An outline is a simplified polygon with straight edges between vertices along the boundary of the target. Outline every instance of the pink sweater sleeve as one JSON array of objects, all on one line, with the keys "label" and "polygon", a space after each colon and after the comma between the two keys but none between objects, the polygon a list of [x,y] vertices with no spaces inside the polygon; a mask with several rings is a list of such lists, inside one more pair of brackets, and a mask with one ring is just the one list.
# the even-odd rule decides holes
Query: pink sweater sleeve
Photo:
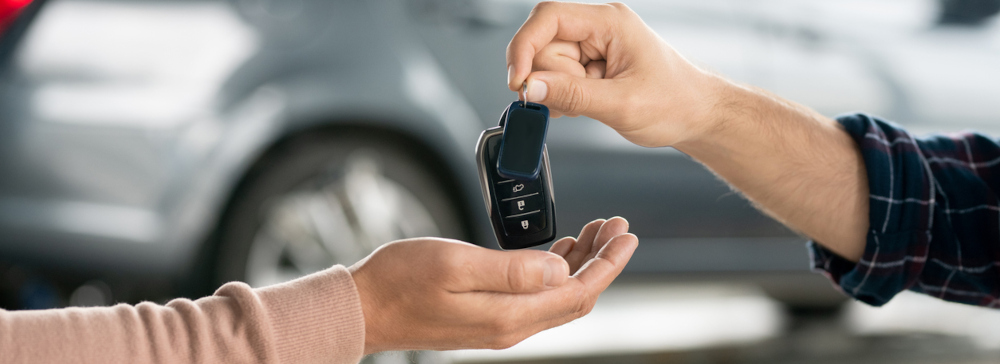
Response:
[{"label": "pink sweater sleeve", "polygon": [[365,327],[358,293],[350,273],[341,265],[287,283],[256,289],[239,282],[225,284],[212,296],[196,300],[176,299],[162,306],[146,302],[133,306],[121,304],[112,307],[59,309],[31,311],[0,311],[0,363],[321,363],[357,363],[363,356]]}]

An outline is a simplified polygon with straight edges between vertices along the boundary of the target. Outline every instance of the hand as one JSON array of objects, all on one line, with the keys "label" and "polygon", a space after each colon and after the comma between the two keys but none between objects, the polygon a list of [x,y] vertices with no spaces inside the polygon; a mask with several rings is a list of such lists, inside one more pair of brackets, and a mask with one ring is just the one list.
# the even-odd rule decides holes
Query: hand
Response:
[{"label": "hand", "polygon": [[366,324],[365,354],[389,350],[488,348],[496,349],[509,347],[540,331],[566,323],[589,313],[599,295],[621,271],[637,246],[638,239],[628,232],[627,220],[616,217],[607,221],[597,220],[585,225],[578,239],[566,237],[553,244],[549,252],[534,250],[496,251],[458,241],[434,238],[409,239],[386,244],[349,269],[358,287]]},{"label": "hand", "polygon": [[864,252],[869,224],[869,201],[868,178],[860,150],[850,135],[835,121],[803,106],[759,89],[738,85],[698,69],[676,52],[624,4],[600,5],[545,2],[538,4],[507,47],[508,87],[519,92],[524,81],[528,82],[527,101],[544,103],[554,114],[585,115],[605,123],[634,144],[650,147],[673,146],[701,163],[747,197],[758,208],[794,230],[808,236],[848,260],[858,261]]},{"label": "hand", "polygon": [[572,116],[584,115],[605,123],[631,142],[648,147],[667,146],[702,136],[714,127],[717,120],[710,115],[718,103],[719,88],[727,81],[700,70],[685,59],[655,33],[628,7],[620,3],[601,5],[549,2],[538,4],[507,47],[508,81],[510,90],[520,92],[524,81],[528,82],[527,101],[545,104],[556,118],[561,114]]}]

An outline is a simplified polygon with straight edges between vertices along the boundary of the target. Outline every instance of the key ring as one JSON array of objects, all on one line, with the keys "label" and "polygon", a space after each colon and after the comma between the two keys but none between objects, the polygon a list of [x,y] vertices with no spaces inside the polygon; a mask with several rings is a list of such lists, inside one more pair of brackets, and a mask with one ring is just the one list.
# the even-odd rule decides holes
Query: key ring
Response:
[{"label": "key ring", "polygon": [[522,85],[522,107],[525,107],[526,109],[527,96],[526,98],[527,87],[527,83],[525,80]]}]

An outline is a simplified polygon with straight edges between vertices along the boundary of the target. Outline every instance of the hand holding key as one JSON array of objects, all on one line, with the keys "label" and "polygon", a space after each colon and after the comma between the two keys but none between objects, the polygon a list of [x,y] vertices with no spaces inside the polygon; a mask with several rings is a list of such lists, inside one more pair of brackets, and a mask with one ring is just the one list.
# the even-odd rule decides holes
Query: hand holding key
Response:
[{"label": "hand holding key", "polygon": [[716,87],[724,81],[692,65],[655,33],[628,7],[619,3],[601,5],[549,2],[544,2],[537,5],[507,47],[508,85],[512,91],[520,91],[523,82],[527,82],[527,101],[547,105],[553,117],[585,115],[607,124],[633,143],[649,147],[666,146],[701,137],[718,124],[710,117],[712,109],[721,103]]},{"label": "hand holding key", "polygon": [[859,261],[870,246],[866,245],[869,228],[869,174],[859,145],[841,124],[807,107],[782,98],[767,91],[731,82],[695,67],[674,50],[625,5],[618,3],[601,5],[546,2],[538,4],[507,47],[508,81],[511,90],[518,91],[524,81],[528,82],[527,101],[548,105],[552,114],[585,115],[605,123],[634,144],[650,147],[672,146],[701,163],[747,197],[764,212],[850,261]]}]

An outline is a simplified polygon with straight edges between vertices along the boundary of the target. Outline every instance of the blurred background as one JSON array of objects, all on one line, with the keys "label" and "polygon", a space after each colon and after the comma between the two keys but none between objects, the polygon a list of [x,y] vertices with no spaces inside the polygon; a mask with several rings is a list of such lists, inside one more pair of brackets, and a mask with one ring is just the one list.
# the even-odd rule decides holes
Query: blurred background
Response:
[{"label": "blurred background", "polygon": [[[505,47],[535,2],[507,0],[157,0],[0,0],[0,307],[9,310],[98,305],[208,295],[223,282],[241,280],[260,287],[340,264],[350,265],[384,242],[415,236],[446,236],[497,248],[481,198],[474,160],[475,141],[517,95],[506,89]],[[587,221],[619,215],[629,219],[641,245],[621,278],[602,297],[591,315],[502,351],[386,353],[365,360],[374,363],[840,363],[995,363],[1000,361],[1000,311],[947,303],[915,294],[903,294],[879,310],[847,300],[821,276],[809,272],[805,240],[758,212],[704,169],[676,150],[635,147],[596,121],[582,117],[552,120],[547,140],[558,203],[557,224],[560,235],[575,235]],[[772,91],[830,116],[861,110],[891,119],[919,133],[972,129],[1000,136],[1000,0],[647,0],[626,2],[661,36],[699,66]]]}]

